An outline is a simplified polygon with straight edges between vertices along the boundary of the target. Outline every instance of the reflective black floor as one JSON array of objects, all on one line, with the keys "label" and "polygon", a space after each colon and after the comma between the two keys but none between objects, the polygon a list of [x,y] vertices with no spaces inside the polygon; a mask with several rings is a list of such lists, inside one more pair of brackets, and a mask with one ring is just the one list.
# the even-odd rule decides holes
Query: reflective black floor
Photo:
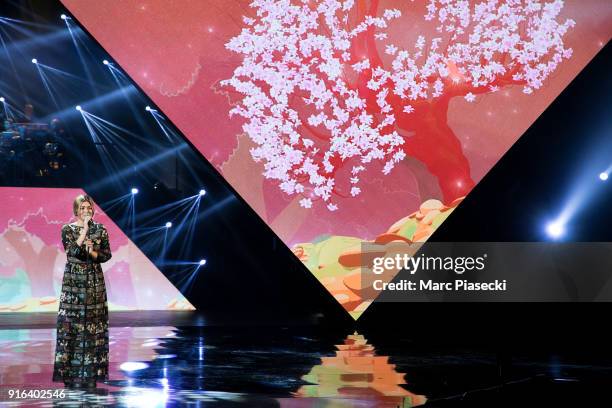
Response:
[{"label": "reflective black floor", "polygon": [[383,341],[373,334],[379,344],[368,342],[367,334],[344,333],[312,328],[246,327],[238,328],[157,326],[153,327],[111,327],[111,380],[94,390],[65,390],[64,398],[46,399],[8,399],[8,391],[13,390],[61,388],[61,384],[51,382],[52,358],[55,333],[53,329],[0,329],[1,389],[3,403],[9,406],[115,406],[140,407],[235,405],[258,406],[318,407],[371,406],[405,407],[422,405],[448,407],[481,406],[579,406],[595,404],[596,398],[606,392],[612,380],[612,361],[589,355],[560,355],[545,351],[527,353],[506,348],[502,351],[465,347],[444,347],[406,337],[389,338]]}]

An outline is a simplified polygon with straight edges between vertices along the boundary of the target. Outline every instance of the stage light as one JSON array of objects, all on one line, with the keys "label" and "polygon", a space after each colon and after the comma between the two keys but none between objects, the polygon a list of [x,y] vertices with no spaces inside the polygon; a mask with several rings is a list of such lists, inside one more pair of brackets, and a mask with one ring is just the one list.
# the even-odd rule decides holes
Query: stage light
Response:
[{"label": "stage light", "polygon": [[82,111],[82,107],[79,105],[78,104],[75,108],[76,110],[80,112]]},{"label": "stage light", "polygon": [[120,365],[120,370],[129,372],[144,369],[148,367],[148,364],[141,362],[125,362]]},{"label": "stage light", "polygon": [[59,17],[63,20],[67,20],[67,16],[64,14],[63,14]]},{"label": "stage light", "polygon": [[5,98],[4,97],[0,97],[0,102],[4,103],[5,102]]},{"label": "stage light", "polygon": [[37,64],[38,62],[39,61],[35,58],[34,58],[31,60],[33,64]]},{"label": "stage light", "polygon": [[564,226],[561,222],[557,221],[548,224],[546,228],[547,233],[553,238],[557,238],[561,237],[564,233]]},{"label": "stage light", "polygon": [[203,189],[201,189],[199,193],[199,196],[204,196],[206,193],[207,192]]},{"label": "stage light", "polygon": [[104,61],[103,59],[103,64],[105,65],[109,65],[109,61],[105,59]]},{"label": "stage light", "polygon": [[166,222],[165,226],[167,227],[165,228],[171,228],[173,224],[171,223],[173,222]]},{"label": "stage light", "polygon": [[204,259],[203,259],[199,261],[199,265],[202,266],[206,264],[206,260]]},{"label": "stage light", "polygon": [[131,190],[131,194],[133,195],[138,194],[139,191],[138,188],[132,188]]},{"label": "stage light", "polygon": [[151,111],[151,107],[150,106],[146,106],[145,109],[145,111],[150,112]]},{"label": "stage light", "polygon": [[158,354],[157,356],[156,354],[156,359],[170,359],[175,358],[178,356],[175,354]]},{"label": "stage light", "polygon": [[599,176],[600,180],[604,181],[608,180],[609,176],[607,172],[601,172]]}]

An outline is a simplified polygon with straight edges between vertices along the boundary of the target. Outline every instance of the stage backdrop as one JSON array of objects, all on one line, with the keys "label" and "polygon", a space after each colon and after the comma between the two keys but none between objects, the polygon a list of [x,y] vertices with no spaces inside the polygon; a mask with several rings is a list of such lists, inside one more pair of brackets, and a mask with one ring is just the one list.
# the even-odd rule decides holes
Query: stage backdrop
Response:
[{"label": "stage backdrop", "polygon": [[[66,257],[61,241],[61,226],[72,221],[72,201],[84,191],[76,189],[21,188],[0,187],[0,294],[0,312],[24,312],[57,311]],[[193,310],[194,308],[154,265],[96,205],[95,220],[105,225],[109,234],[113,258],[103,265],[108,295],[109,310]]]},{"label": "stage backdrop", "polygon": [[608,1],[435,1],[379,0],[313,1],[289,0],[185,0],[170,4],[164,0],[132,0],[109,2],[62,0],[70,11],[247,201],[355,318],[372,302],[363,296],[357,265],[349,260],[358,255],[361,241],[425,241],[465,196],[611,37],[612,9]]}]

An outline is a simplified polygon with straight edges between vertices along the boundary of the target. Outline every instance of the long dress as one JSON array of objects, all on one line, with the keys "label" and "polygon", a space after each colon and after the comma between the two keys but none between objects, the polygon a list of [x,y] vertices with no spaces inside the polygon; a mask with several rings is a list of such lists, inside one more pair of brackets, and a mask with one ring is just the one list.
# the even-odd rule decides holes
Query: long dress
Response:
[{"label": "long dress", "polygon": [[108,327],[108,312],[107,297],[103,272],[100,264],[109,260],[111,256],[107,229],[101,224],[93,223],[89,230],[87,237],[93,241],[94,249],[98,254],[96,261],[89,256],[84,245],[76,245],[82,227],[72,224],[62,226],[62,241],[67,257],[67,261],[64,272],[57,322],[57,335],[53,377],[53,381],[63,381],[67,386],[84,387],[96,386],[96,381],[108,381],[109,344]]}]

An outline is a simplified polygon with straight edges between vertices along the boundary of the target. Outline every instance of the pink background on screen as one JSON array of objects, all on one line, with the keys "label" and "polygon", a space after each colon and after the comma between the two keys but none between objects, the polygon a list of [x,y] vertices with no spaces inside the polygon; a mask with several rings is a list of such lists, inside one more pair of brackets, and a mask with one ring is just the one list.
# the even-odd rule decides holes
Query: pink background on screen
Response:
[{"label": "pink background on screen", "polygon": [[[77,189],[24,188],[0,187],[0,276],[0,312],[26,312],[48,310],[39,303],[41,299],[49,301],[59,297],[66,258],[61,241],[61,229],[64,224],[74,221],[72,214],[72,202],[82,191]],[[165,310],[172,301],[177,300],[192,308],[180,293],[156,267],[100,209],[96,208],[95,220],[105,225],[108,230],[113,258],[102,265],[106,283],[110,310]],[[57,302],[51,304],[57,309]]]},{"label": "pink background on screen", "polygon": [[[341,210],[331,213],[323,206],[314,206],[309,210],[298,207],[297,200],[282,193],[276,185],[263,179],[261,165],[252,161],[248,149],[253,145],[240,129],[243,122],[240,118],[229,119],[230,100],[217,82],[231,77],[234,68],[240,64],[240,57],[223,47],[228,40],[239,33],[242,27],[241,16],[252,14],[248,1],[206,0],[187,0],[169,3],[163,0],[130,0],[118,2],[91,2],[79,0],[62,0],[73,14],[220,172],[284,241],[288,245],[310,241],[323,234],[348,235],[368,240],[383,232],[394,222],[416,210],[424,200],[441,197],[436,181],[421,164],[410,162],[393,170],[389,176],[382,177],[379,166],[373,166],[363,174],[362,196],[339,201]],[[607,1],[566,1],[560,19],[573,18],[577,24],[565,37],[565,45],[573,48],[574,54],[569,61],[564,61],[542,88],[529,95],[523,94],[519,86],[505,88],[501,92],[479,96],[472,105],[459,96],[451,101],[447,122],[457,136],[469,161],[472,180],[478,182],[611,37],[612,30],[611,17],[612,11]],[[380,2],[379,10],[398,7],[404,15],[390,26],[390,38],[396,40],[402,36],[413,42],[418,34],[431,34],[417,24],[422,20],[424,2],[389,0]]]}]

